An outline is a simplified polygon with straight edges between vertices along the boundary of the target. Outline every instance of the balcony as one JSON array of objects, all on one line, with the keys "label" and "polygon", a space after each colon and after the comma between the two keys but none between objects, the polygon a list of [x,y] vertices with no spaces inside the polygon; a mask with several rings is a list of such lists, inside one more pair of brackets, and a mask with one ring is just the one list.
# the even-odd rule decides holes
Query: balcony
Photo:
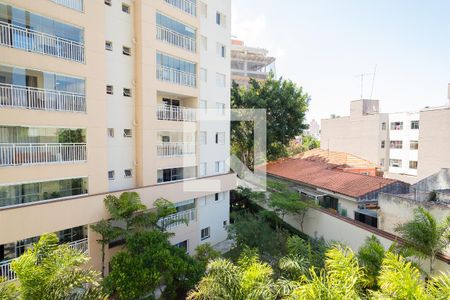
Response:
[{"label": "balcony", "polygon": [[157,108],[157,119],[160,120],[178,121],[191,122],[195,122],[196,118],[196,113],[195,109],[178,106],[166,105],[159,105]]},{"label": "balcony", "polygon": [[189,14],[193,16],[196,16],[196,4],[194,1],[190,0],[163,0],[167,3]]},{"label": "balcony", "polygon": [[0,107],[22,108],[36,110],[56,111],[75,112],[86,112],[86,106],[85,95],[54,90],[23,86],[0,83]]},{"label": "balcony", "polygon": [[[17,258],[0,262],[0,277],[2,277],[6,279],[6,281],[11,281],[16,280],[16,275],[14,271],[12,269],[11,265],[13,261],[17,260]],[[88,253],[88,238],[85,238],[80,240],[69,243],[68,244],[69,248],[70,247],[86,254]]]},{"label": "balcony", "polygon": [[182,71],[172,68],[161,65],[157,65],[157,73],[156,75],[157,79],[168,82],[176,84],[195,88],[196,86],[196,74]]},{"label": "balcony", "polygon": [[77,144],[61,143],[46,144],[42,143],[34,144],[10,144],[5,143],[0,145],[0,167],[25,165],[57,163],[86,161],[86,144],[84,143]]},{"label": "balcony", "polygon": [[157,39],[170,44],[189,51],[192,52],[196,52],[196,42],[194,38],[188,37],[168,28],[161,26],[157,25],[156,27],[157,31],[157,36],[156,34]]},{"label": "balcony", "polygon": [[184,156],[195,155],[195,143],[191,142],[164,142],[157,145],[157,155],[160,157],[175,157]]},{"label": "balcony", "polygon": [[26,28],[3,22],[0,22],[0,45],[13,48],[20,49],[31,52],[57,57],[82,63],[85,61],[84,54],[84,45],[73,41]]},{"label": "balcony", "polygon": [[83,0],[50,0],[53,2],[61,5],[78,11],[83,12]]},{"label": "balcony", "polygon": [[194,221],[196,217],[196,213],[195,208],[176,213],[168,216],[168,217],[161,219],[157,222],[160,227],[164,227],[167,230],[173,229],[181,225]]}]

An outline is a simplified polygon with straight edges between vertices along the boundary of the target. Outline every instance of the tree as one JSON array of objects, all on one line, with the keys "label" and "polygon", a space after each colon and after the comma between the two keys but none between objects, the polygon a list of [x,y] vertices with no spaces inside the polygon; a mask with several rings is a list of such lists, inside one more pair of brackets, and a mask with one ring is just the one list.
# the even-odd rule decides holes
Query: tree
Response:
[{"label": "tree", "polygon": [[377,238],[373,234],[371,237],[367,237],[365,243],[361,247],[358,252],[358,260],[360,264],[364,269],[368,282],[367,286],[371,288],[377,288],[377,278],[379,275],[382,263],[385,256],[385,250],[383,246]]},{"label": "tree", "polygon": [[92,230],[96,232],[100,235],[100,238],[96,240],[101,246],[102,258],[102,269],[101,274],[103,278],[105,275],[105,247],[112,241],[120,236],[122,232],[118,227],[112,226],[111,221],[107,220],[101,220],[101,221],[95,224],[91,225]]},{"label": "tree", "polygon": [[219,252],[212,247],[209,243],[205,243],[196,247],[195,252],[194,258],[199,262],[205,267],[207,266],[208,262],[212,260],[220,257],[220,252]]},{"label": "tree", "polygon": [[18,283],[18,290],[22,299],[39,299],[43,300],[64,299],[107,299],[100,287],[99,273],[85,268],[85,264],[90,259],[83,253],[70,247],[66,244],[58,245],[58,237],[54,234],[44,234],[37,243],[24,254],[12,263],[12,268],[17,275]]},{"label": "tree", "polygon": [[13,283],[5,283],[6,279],[3,279],[1,276],[0,278],[0,299],[7,300],[14,300],[19,298],[19,294],[16,285]]},{"label": "tree", "polygon": [[123,234],[125,235],[135,229],[143,225],[147,225],[149,220],[147,220],[145,212],[147,208],[141,201],[139,194],[136,192],[124,192],[118,197],[111,195],[107,195],[104,200],[105,205],[113,220],[123,221],[125,226],[123,229]]},{"label": "tree", "polygon": [[320,141],[311,136],[307,135],[302,137],[302,147],[304,151],[313,150],[311,149],[319,148],[320,146]]},{"label": "tree", "polygon": [[[267,80],[263,82],[250,80],[248,89],[240,88],[234,81],[232,85],[231,96],[231,107],[234,109],[266,109],[267,131],[267,159],[273,160],[286,155],[286,148],[291,140],[296,136],[300,135],[306,127],[304,123],[305,118],[305,114],[308,108],[309,97],[303,90],[290,80],[277,79],[271,74]],[[255,164],[264,163],[254,161],[253,152],[253,143],[254,135],[252,122],[233,122],[231,130],[232,153],[236,155],[249,169],[253,169]]]},{"label": "tree", "polygon": [[420,258],[428,258],[430,266],[429,271],[430,275],[433,273],[436,256],[437,254],[447,248],[450,244],[450,215],[440,223],[424,208],[421,207],[414,210],[414,219],[396,227],[396,230],[404,240],[402,247],[411,252],[416,256]]}]

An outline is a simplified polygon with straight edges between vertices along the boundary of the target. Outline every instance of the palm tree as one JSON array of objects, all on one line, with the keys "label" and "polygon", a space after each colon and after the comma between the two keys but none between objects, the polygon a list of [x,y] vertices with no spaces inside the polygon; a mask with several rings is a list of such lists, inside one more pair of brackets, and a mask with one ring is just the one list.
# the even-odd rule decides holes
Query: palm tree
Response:
[{"label": "palm tree", "polygon": [[96,232],[100,235],[100,238],[96,240],[101,246],[102,258],[102,267],[101,274],[103,278],[105,275],[105,254],[106,246],[112,241],[117,238],[121,235],[122,231],[120,230],[116,227],[112,226],[111,222],[108,220],[101,220],[101,221],[95,224],[91,225],[92,230]]},{"label": "palm tree", "polygon": [[377,287],[377,278],[379,274],[384,256],[385,256],[385,250],[383,246],[377,238],[373,234],[371,237],[367,237],[365,243],[361,247],[358,252],[358,260],[360,264],[364,269],[368,282],[368,287],[373,288]]},{"label": "palm tree", "polygon": [[395,229],[405,241],[402,247],[411,252],[416,256],[422,258],[428,258],[430,266],[429,271],[430,275],[433,273],[436,256],[437,254],[447,248],[450,244],[450,215],[440,223],[424,208],[421,207],[414,210],[414,216],[413,220],[398,226]]},{"label": "palm tree", "polygon": [[13,300],[19,298],[19,293],[18,295],[17,287],[12,283],[5,283],[6,279],[0,277],[0,299],[7,300]]},{"label": "palm tree", "polygon": [[99,273],[85,268],[85,264],[90,259],[83,253],[70,247],[66,244],[58,245],[58,237],[54,234],[44,234],[37,243],[24,254],[12,263],[12,268],[17,275],[18,283],[18,289],[21,299],[39,299],[43,300],[60,299],[107,299],[100,288]]}]

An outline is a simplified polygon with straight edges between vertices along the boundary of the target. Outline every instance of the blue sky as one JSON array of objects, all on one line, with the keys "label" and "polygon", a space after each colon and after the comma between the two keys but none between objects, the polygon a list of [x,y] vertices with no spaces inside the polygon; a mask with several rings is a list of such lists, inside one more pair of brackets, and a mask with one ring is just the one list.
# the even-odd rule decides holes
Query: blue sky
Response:
[{"label": "blue sky", "polygon": [[[413,111],[428,106],[447,105],[447,85],[450,81],[450,0],[232,0],[232,35],[245,41],[247,45],[267,48],[271,54],[277,57],[276,67],[278,75],[292,80],[304,88],[312,98],[308,119],[321,119],[332,114],[349,115],[349,101],[360,98],[360,79],[354,76],[363,73],[372,73],[376,64],[377,68],[372,99],[380,99],[381,112]],[[372,77],[367,76],[365,81],[364,98],[369,98],[371,93]]]}]

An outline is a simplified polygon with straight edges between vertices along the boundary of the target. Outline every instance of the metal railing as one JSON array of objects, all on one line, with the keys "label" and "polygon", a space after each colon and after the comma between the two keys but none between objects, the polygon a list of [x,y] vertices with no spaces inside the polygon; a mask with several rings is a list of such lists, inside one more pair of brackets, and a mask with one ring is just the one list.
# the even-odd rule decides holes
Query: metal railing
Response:
[{"label": "metal railing", "polygon": [[156,27],[157,31],[156,35],[157,39],[168,43],[192,52],[196,52],[196,42],[195,38],[188,37],[168,28],[158,25]]},{"label": "metal railing", "polygon": [[164,81],[170,82],[175,84],[187,86],[196,88],[196,75],[192,73],[182,71],[172,68],[167,67],[162,65],[157,65],[157,73],[156,75],[157,79]]},{"label": "metal railing", "polygon": [[8,84],[0,83],[0,107],[24,108],[38,110],[60,111],[77,112],[86,112],[86,106],[85,95],[75,93],[31,87]]},{"label": "metal railing", "polygon": [[83,0],[51,0],[51,1],[61,5],[78,11],[83,12]]},{"label": "metal railing", "polygon": [[196,212],[194,208],[188,210],[173,214],[161,219],[157,222],[160,227],[165,227],[166,230],[175,228],[183,224],[185,224],[195,220],[196,216]]},{"label": "metal railing", "polygon": [[182,121],[195,122],[196,118],[196,114],[195,109],[177,106],[165,105],[158,105],[157,110],[157,116],[158,120]]},{"label": "metal railing", "polygon": [[193,142],[164,142],[157,145],[157,155],[161,157],[172,157],[181,156],[194,155],[195,153],[195,143]]},{"label": "metal railing", "polygon": [[183,11],[187,13],[193,15],[191,16],[196,16],[196,4],[194,1],[190,0],[163,0],[167,3],[170,4]]},{"label": "metal railing", "polygon": [[43,164],[54,163],[71,162],[86,161],[86,144],[84,143],[75,144],[63,143],[56,143],[18,144],[0,143],[0,166],[16,166],[20,165]]},{"label": "metal railing", "polygon": [[78,62],[84,63],[84,45],[76,42],[26,28],[3,22],[0,22],[0,45],[32,52],[53,56]]},{"label": "metal railing", "polygon": [[[11,266],[13,261],[17,260],[17,258],[16,258],[0,262],[0,277],[4,278],[7,281],[12,281],[17,279],[16,273],[13,271]],[[88,238],[85,238],[80,240],[68,243],[68,246],[74,249],[84,253],[87,254],[88,252]]]}]

